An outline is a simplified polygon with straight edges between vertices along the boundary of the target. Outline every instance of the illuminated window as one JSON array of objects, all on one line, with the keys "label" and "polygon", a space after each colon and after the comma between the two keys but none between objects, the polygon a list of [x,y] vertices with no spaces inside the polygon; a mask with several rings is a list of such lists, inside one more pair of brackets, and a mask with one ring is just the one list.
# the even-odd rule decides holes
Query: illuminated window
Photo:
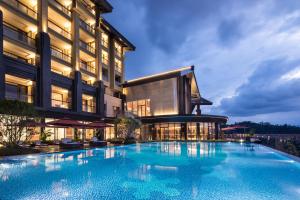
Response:
[{"label": "illuminated window", "polygon": [[101,42],[104,47],[108,48],[109,44],[108,39],[108,35],[104,33],[102,33],[102,38]]},{"label": "illuminated window", "polygon": [[109,64],[109,60],[107,59],[109,59],[108,54],[107,52],[103,50],[102,53],[102,63],[108,65]]},{"label": "illuminated window", "polygon": [[52,85],[52,91],[51,95],[52,101],[52,107],[56,107],[60,108],[71,109],[71,92],[69,90],[55,86]]},{"label": "illuminated window", "polygon": [[95,97],[84,94],[82,96],[82,111],[86,112],[95,113],[96,111],[96,102]]},{"label": "illuminated window", "polygon": [[126,107],[127,107],[127,111],[132,113],[141,117],[146,116],[151,116],[150,103],[150,99],[142,99],[137,101],[127,102]]},{"label": "illuminated window", "polygon": [[116,59],[115,60],[115,69],[117,72],[122,73],[122,64],[120,60]]},{"label": "illuminated window", "polygon": [[116,56],[117,54],[120,58],[122,55],[122,49],[121,45],[119,45],[116,41],[114,45],[115,46],[115,50]]}]

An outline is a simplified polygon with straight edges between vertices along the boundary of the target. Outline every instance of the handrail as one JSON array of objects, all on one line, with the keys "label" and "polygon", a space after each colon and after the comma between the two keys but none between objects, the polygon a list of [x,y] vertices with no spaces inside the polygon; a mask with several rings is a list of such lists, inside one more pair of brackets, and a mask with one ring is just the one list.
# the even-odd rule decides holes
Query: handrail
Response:
[{"label": "handrail", "polygon": [[95,54],[95,49],[93,47],[86,43],[81,40],[79,42],[79,46],[85,49],[94,54]]},{"label": "handrail", "polygon": [[4,22],[3,23],[4,28],[2,33],[8,37],[13,38],[13,39],[21,41],[29,45],[34,46],[35,46],[35,39],[27,35],[27,33],[8,23]]},{"label": "handrail", "polygon": [[32,18],[37,19],[37,12],[31,8],[24,4],[18,0],[1,0],[4,2],[16,8],[29,16],[34,17]]},{"label": "handrail", "polygon": [[80,19],[79,23],[82,28],[93,34],[95,34],[95,30],[94,27],[88,24],[81,19]]},{"label": "handrail", "polygon": [[32,103],[33,103],[34,95],[23,94],[11,92],[7,92],[6,90],[5,94],[5,98],[9,100],[18,100],[23,102]]},{"label": "handrail", "polygon": [[35,65],[35,60],[34,58],[28,59],[22,57],[10,52],[8,52],[4,50],[3,53],[5,55],[12,58],[22,61],[29,64]]},{"label": "handrail", "polygon": [[70,17],[71,17],[71,13],[70,9],[63,5],[59,2],[56,0],[51,0],[50,3],[57,8]]},{"label": "handrail", "polygon": [[94,15],[95,14],[94,11],[93,7],[92,7],[84,0],[80,0],[81,3]]},{"label": "handrail", "polygon": [[92,73],[95,73],[96,72],[96,68],[93,66],[88,62],[82,61],[84,60],[80,60],[80,68],[84,69]]},{"label": "handrail", "polygon": [[87,112],[95,113],[96,111],[96,106],[94,105],[87,105],[83,103],[82,104],[82,111]]},{"label": "handrail", "polygon": [[71,33],[58,25],[50,19],[48,19],[48,22],[49,28],[53,29],[53,30],[58,32],[64,36],[65,37],[69,39],[71,39]]},{"label": "handrail", "polygon": [[53,55],[53,56],[63,60],[67,62],[71,63],[71,56],[68,55],[62,52],[61,52],[56,48],[52,46],[51,47],[51,55]]},{"label": "handrail", "polygon": [[71,107],[71,101],[66,101],[55,99],[51,99],[52,102],[51,103],[52,107],[56,107],[70,109]]}]

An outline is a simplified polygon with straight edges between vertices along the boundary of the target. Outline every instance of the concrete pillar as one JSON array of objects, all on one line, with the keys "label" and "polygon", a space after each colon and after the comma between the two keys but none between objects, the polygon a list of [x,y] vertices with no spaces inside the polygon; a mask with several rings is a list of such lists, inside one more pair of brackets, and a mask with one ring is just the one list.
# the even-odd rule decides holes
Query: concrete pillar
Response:
[{"label": "concrete pillar", "polygon": [[5,69],[3,57],[3,14],[1,10],[0,11],[0,100],[6,99],[5,98]]},{"label": "concrete pillar", "polygon": [[101,22],[101,14],[100,7],[99,9],[97,4],[96,6],[96,19],[95,36],[95,46],[96,60],[95,64],[97,73],[97,81],[103,80],[102,79],[102,39]]},{"label": "concrete pillar", "polygon": [[219,123],[215,122],[217,123],[213,123],[215,124],[215,138],[216,140],[220,139],[220,127]]},{"label": "concrete pillar", "polygon": [[186,106],[185,101],[185,79],[187,79],[183,76],[180,76],[178,79],[178,102],[179,102],[178,104],[179,114],[182,115],[186,114],[185,110]]},{"label": "concrete pillar", "polygon": [[109,38],[109,72],[110,84],[110,88],[113,89],[115,88],[115,52],[114,43],[114,39],[111,35]]},{"label": "concrete pillar", "polygon": [[72,105],[73,111],[78,112],[82,112],[82,82],[81,73],[79,71],[75,71],[74,74],[73,92],[72,93]]},{"label": "concrete pillar", "polygon": [[44,32],[39,32],[36,36],[36,43],[37,51],[36,64],[38,68],[38,77],[37,81],[36,104],[37,105],[44,108],[48,108],[51,107],[51,59],[50,42],[50,38],[48,34]]},{"label": "concrete pillar", "polygon": [[200,104],[199,104],[197,105],[196,106],[196,113],[197,115],[201,115],[201,113]]},{"label": "concrete pillar", "polygon": [[200,140],[200,123],[198,123],[200,122],[196,123],[196,139],[199,140]]},{"label": "concrete pillar", "polygon": [[181,135],[181,139],[184,138],[182,139],[187,140],[187,124],[185,123],[181,123],[181,131],[180,129]]},{"label": "concrete pillar", "polygon": [[72,44],[72,61],[73,71],[80,71],[80,58],[79,54],[80,50],[79,42],[80,38],[79,33],[79,20],[80,20],[78,11],[77,10],[77,1],[73,1],[71,19],[71,26]]},{"label": "concrete pillar", "polygon": [[102,117],[104,117],[104,97],[105,89],[104,85],[102,81],[98,81],[97,91],[96,102],[96,113]]},{"label": "concrete pillar", "polygon": [[48,1],[46,0],[39,0],[37,1],[38,9],[38,32],[43,32],[47,33],[48,31]]}]

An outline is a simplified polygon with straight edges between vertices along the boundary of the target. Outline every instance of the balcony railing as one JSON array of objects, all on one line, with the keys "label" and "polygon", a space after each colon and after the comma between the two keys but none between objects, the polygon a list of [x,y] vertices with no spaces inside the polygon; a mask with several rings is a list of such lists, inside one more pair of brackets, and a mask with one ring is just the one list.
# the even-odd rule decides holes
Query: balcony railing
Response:
[{"label": "balcony railing", "polygon": [[80,68],[90,72],[94,74],[96,73],[96,68],[89,63],[81,60],[80,63]]},{"label": "balcony railing", "polygon": [[17,41],[19,41],[25,44],[29,45],[33,47],[35,46],[35,39],[28,36],[26,32],[24,32],[13,26],[9,24],[4,22],[3,30],[3,34],[7,37]]},{"label": "balcony railing", "polygon": [[67,109],[71,109],[71,102],[70,100],[66,101],[59,100],[55,99],[52,99],[52,107],[62,108]]},{"label": "balcony railing", "polygon": [[90,105],[82,104],[82,110],[83,112],[96,113],[96,107],[94,105]]},{"label": "balcony railing", "polygon": [[14,54],[10,52],[4,51],[3,54],[7,56],[21,61],[32,65],[35,65],[35,58],[32,58],[28,59]]},{"label": "balcony railing", "polygon": [[104,56],[102,56],[102,63],[106,65],[110,64],[109,63],[108,57]]},{"label": "balcony railing", "polygon": [[103,46],[107,48],[109,47],[109,45],[108,40],[107,40],[103,38],[101,40],[102,47]]},{"label": "balcony railing", "polygon": [[69,55],[65,54],[62,52],[52,47],[51,48],[51,55],[57,58],[67,62],[70,63],[71,63],[71,57]]},{"label": "balcony railing", "polygon": [[94,54],[95,54],[95,49],[90,45],[80,40],[79,42],[79,46],[84,49]]},{"label": "balcony railing", "polygon": [[22,3],[18,0],[1,0],[5,3],[17,9],[23,13],[26,14],[31,17],[35,19],[37,19],[37,12],[31,8],[26,5]]},{"label": "balcony railing", "polygon": [[11,92],[7,92],[6,90],[5,94],[5,98],[9,100],[16,100],[29,103],[33,103],[34,101],[34,97],[33,95],[21,94]]},{"label": "balcony railing", "polygon": [[49,28],[58,33],[62,35],[68,39],[72,40],[71,39],[71,33],[67,30],[61,27],[52,21],[50,20],[48,20],[48,24]]},{"label": "balcony railing", "polygon": [[119,64],[115,63],[115,70],[120,73],[122,73],[122,66]]},{"label": "balcony railing", "polygon": [[89,33],[95,34],[95,30],[94,27],[86,23],[82,20],[80,18],[79,24],[80,22],[80,27],[87,31],[87,32],[91,32]]},{"label": "balcony railing", "polygon": [[56,0],[51,0],[49,1],[51,5],[52,5],[64,13],[70,17],[71,17],[71,10],[70,12],[69,8],[66,7]]},{"label": "balcony railing", "polygon": [[79,0],[80,4],[81,2],[85,8],[87,8],[88,11],[93,15],[95,15],[95,12],[92,6],[88,3],[87,2],[86,0]]},{"label": "balcony railing", "polygon": [[119,49],[115,48],[115,54],[119,57],[121,58],[122,57],[122,53]]}]

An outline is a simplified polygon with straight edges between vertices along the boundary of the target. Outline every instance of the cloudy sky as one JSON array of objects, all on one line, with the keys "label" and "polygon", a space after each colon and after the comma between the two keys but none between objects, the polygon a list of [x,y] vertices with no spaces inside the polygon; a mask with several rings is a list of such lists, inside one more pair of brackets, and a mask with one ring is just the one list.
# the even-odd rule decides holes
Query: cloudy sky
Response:
[{"label": "cloudy sky", "polygon": [[129,79],[177,68],[182,66],[195,65],[195,70],[202,96],[214,102],[214,106],[203,109],[205,113],[226,115],[230,117],[230,123],[243,120],[262,121],[282,124],[284,123],[300,125],[300,0],[294,0],[195,0],[108,0],[114,7],[113,13],[103,16],[122,33],[137,47],[136,51],[127,54],[126,63],[126,78]]}]

